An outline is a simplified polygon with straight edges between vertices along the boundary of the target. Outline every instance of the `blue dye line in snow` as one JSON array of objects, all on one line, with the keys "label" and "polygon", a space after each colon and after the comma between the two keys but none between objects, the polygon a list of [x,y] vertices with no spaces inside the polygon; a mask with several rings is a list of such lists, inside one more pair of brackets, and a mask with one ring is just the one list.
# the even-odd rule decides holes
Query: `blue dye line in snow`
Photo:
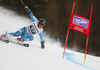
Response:
[{"label": "blue dye line in snow", "polygon": [[71,53],[65,52],[65,58],[70,61],[74,63],[84,67],[92,70],[96,70],[95,69],[88,67],[74,60],[76,59],[72,58],[76,55]]}]

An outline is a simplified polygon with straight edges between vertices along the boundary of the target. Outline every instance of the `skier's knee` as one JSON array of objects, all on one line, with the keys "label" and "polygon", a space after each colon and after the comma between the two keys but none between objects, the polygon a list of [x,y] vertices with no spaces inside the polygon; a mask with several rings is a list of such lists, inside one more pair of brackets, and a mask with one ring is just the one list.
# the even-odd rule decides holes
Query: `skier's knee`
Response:
[{"label": "skier's knee", "polygon": [[13,35],[16,36],[20,36],[20,32],[18,31]]},{"label": "skier's knee", "polygon": [[35,39],[33,38],[35,37],[31,36],[29,41],[31,41]]},{"label": "skier's knee", "polygon": [[24,42],[25,41],[31,41],[35,38],[32,36],[28,36],[30,37],[24,37],[22,38]]}]

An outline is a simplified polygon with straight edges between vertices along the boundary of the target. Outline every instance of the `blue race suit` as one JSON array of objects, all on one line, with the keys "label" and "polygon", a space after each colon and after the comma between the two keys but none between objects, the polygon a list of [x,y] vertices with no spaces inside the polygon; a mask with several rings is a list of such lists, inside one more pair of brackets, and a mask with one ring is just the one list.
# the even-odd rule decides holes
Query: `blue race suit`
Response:
[{"label": "blue race suit", "polygon": [[22,36],[20,37],[24,40],[22,41],[32,41],[34,38],[33,34],[34,35],[35,34],[39,34],[41,41],[44,41],[44,33],[43,28],[38,28],[38,24],[39,22],[37,18],[35,17],[31,11],[32,10],[28,10],[27,12],[31,18],[32,20],[32,24],[30,26],[26,27],[24,27],[14,33],[12,32],[13,33],[8,33],[10,34],[17,37],[20,36]]}]

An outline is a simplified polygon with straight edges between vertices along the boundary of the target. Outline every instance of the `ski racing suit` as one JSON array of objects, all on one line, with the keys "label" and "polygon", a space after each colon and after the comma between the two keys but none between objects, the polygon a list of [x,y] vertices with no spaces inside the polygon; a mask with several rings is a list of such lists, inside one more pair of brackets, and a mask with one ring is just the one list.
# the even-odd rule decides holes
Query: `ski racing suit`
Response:
[{"label": "ski racing suit", "polygon": [[29,26],[25,27],[22,28],[14,33],[12,32],[13,33],[8,33],[10,34],[17,37],[20,36],[21,36],[21,37],[23,41],[32,41],[34,38],[33,34],[34,35],[35,34],[39,34],[41,41],[41,45],[43,43],[44,46],[44,33],[43,28],[39,28],[38,25],[39,21],[33,14],[29,8],[28,9],[30,10],[26,10],[30,17],[31,17],[32,21],[32,22]]}]

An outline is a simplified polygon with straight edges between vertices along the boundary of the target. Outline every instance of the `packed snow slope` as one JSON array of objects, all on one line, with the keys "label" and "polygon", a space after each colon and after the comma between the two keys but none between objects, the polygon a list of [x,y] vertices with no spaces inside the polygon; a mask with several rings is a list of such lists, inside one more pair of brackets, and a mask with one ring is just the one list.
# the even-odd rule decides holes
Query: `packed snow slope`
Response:
[{"label": "packed snow slope", "polygon": [[[65,58],[66,59],[62,59],[63,49],[63,47],[62,49],[60,43],[57,43],[56,41],[49,38],[45,35],[45,41],[46,39],[45,45],[45,49],[41,49],[40,46],[40,39],[38,35],[35,35],[34,38],[36,38],[32,41],[27,43],[31,44],[30,45],[30,47],[26,47],[16,44],[10,42],[9,44],[8,42],[8,44],[2,41],[0,41],[0,70],[100,70],[100,57],[90,56],[92,55],[87,55],[86,63],[84,64],[83,62],[84,58],[84,54],[73,51],[66,49]],[[5,9],[1,7],[0,8],[0,35],[5,33],[7,30],[8,34],[10,32],[14,32],[23,27],[27,26],[31,23],[31,19],[25,18],[27,17],[20,16],[13,12],[9,10]]]}]

